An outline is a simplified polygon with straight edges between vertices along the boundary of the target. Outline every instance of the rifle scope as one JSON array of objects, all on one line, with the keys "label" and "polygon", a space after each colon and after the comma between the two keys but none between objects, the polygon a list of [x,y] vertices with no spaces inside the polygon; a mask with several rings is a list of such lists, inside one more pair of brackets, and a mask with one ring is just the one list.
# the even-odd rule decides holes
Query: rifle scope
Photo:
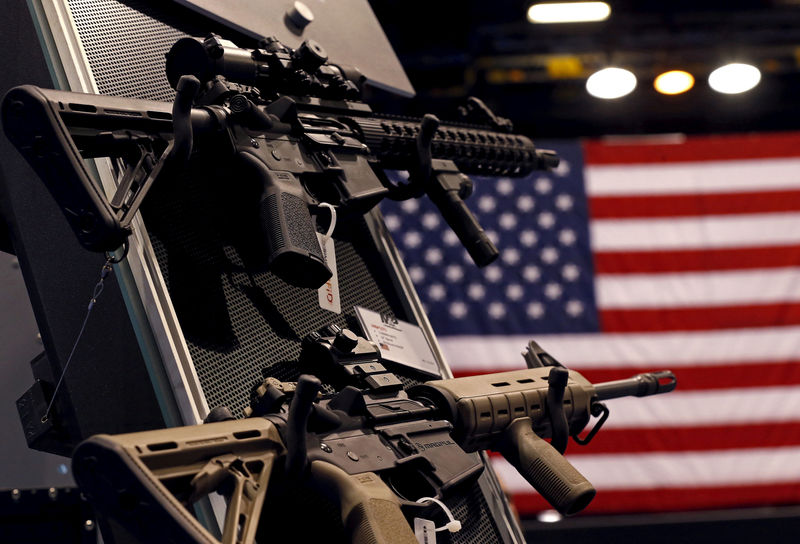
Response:
[{"label": "rifle scope", "polygon": [[166,55],[166,76],[174,89],[182,75],[194,75],[203,83],[211,81],[218,75],[230,81],[255,87],[268,94],[276,93],[298,96],[312,96],[334,100],[356,100],[360,98],[360,86],[365,78],[357,69],[340,65],[328,63],[327,54],[322,46],[313,40],[306,40],[296,49],[291,49],[272,37],[261,40],[259,49],[244,49],[213,34],[204,39],[194,38],[184,38],[177,41]]}]

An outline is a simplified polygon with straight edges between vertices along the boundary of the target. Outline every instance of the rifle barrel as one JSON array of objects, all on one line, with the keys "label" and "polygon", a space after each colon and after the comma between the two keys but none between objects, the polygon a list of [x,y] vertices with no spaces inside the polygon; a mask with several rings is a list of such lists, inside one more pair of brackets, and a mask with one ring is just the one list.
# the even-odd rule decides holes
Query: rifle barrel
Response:
[{"label": "rifle barrel", "polygon": [[675,389],[677,382],[675,375],[669,370],[639,374],[631,378],[620,380],[605,382],[593,385],[599,400],[605,400],[627,396],[634,396],[641,397],[670,392]]}]

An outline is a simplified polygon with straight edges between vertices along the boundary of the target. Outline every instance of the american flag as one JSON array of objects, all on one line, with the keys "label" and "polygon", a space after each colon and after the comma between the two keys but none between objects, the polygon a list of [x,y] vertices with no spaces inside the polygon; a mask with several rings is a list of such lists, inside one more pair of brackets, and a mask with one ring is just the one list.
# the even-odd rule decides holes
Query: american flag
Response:
[{"label": "american flag", "polygon": [[[587,513],[686,510],[800,503],[800,133],[541,142],[539,147],[556,149],[563,161],[552,173],[535,173],[524,179],[475,179],[475,194],[466,201],[501,251],[500,259],[485,269],[477,269],[434,207],[425,199],[385,204],[382,211],[456,376],[524,368],[521,352],[531,338],[557,359],[594,382],[630,377],[639,372],[669,368],[678,376],[678,390],[665,396],[610,400],[611,417],[589,447],[570,443],[566,456],[599,490]],[[501,457],[493,457],[494,466],[521,513],[529,514],[549,507]]]}]

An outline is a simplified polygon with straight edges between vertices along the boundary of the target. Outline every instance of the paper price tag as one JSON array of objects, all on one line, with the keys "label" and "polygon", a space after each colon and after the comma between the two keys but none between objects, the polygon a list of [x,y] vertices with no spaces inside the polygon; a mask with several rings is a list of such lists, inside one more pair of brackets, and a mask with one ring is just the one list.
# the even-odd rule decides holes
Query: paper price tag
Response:
[{"label": "paper price tag", "polygon": [[433,521],[421,518],[414,518],[414,527],[415,535],[419,543],[420,544],[436,544],[436,540],[435,525]]},{"label": "paper price tag", "polygon": [[335,244],[333,239],[325,237],[323,234],[317,233],[324,258],[327,265],[332,272],[332,277],[318,290],[319,304],[322,309],[341,314],[341,305],[338,278],[335,254]]}]

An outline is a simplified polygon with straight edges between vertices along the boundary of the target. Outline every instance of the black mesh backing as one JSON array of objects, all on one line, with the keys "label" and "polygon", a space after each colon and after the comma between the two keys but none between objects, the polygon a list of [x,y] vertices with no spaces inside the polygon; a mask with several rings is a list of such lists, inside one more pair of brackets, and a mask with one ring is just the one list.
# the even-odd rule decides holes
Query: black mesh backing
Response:
[{"label": "black mesh backing", "polygon": [[112,0],[70,0],[69,5],[86,54],[89,59],[99,92],[105,94],[169,101],[174,98],[174,92],[167,82],[163,67],[165,54],[175,42],[186,34],[169,24],[143,14],[154,15],[145,2],[130,2],[126,4]]},{"label": "black mesh backing", "polygon": [[194,179],[181,188],[158,191],[144,209],[146,221],[161,269],[169,290],[209,406],[227,405],[237,415],[249,403],[251,390],[267,376],[294,382],[303,370],[296,365],[302,337],[330,323],[359,330],[352,306],[358,305],[380,312],[389,312],[407,319],[382,265],[363,221],[340,224],[336,234],[336,254],[343,314],[339,315],[319,308],[317,290],[292,287],[270,273],[245,264],[249,253],[263,250],[255,240],[227,240],[226,218],[221,216],[215,199],[192,187]]},{"label": "black mesh backing", "polygon": [[[209,406],[227,405],[236,415],[249,403],[251,391],[266,375],[294,381],[302,371],[296,366],[302,336],[332,322],[359,331],[352,307],[358,305],[409,320],[362,218],[340,221],[335,237],[343,315],[338,315],[319,308],[316,291],[292,287],[260,268],[264,248],[241,234],[248,214],[226,213],[236,181],[220,175],[219,164],[196,164],[194,171],[171,184],[153,188],[142,210],[160,266]],[[188,35],[200,36],[219,29],[188,11],[167,2],[146,2],[139,0],[67,0],[100,93],[166,101],[175,97],[164,76],[164,54],[178,38]],[[453,536],[440,534],[443,542],[501,542],[477,483],[466,494],[448,500],[453,511],[464,523],[464,529]],[[423,378],[414,371],[392,368],[408,386]],[[317,516],[316,521],[337,518],[329,512]],[[244,40],[228,32],[227,36],[245,46]],[[302,540],[296,526],[290,536]],[[328,533],[329,541],[339,541],[339,537]],[[315,515],[307,511],[302,520]]]}]

